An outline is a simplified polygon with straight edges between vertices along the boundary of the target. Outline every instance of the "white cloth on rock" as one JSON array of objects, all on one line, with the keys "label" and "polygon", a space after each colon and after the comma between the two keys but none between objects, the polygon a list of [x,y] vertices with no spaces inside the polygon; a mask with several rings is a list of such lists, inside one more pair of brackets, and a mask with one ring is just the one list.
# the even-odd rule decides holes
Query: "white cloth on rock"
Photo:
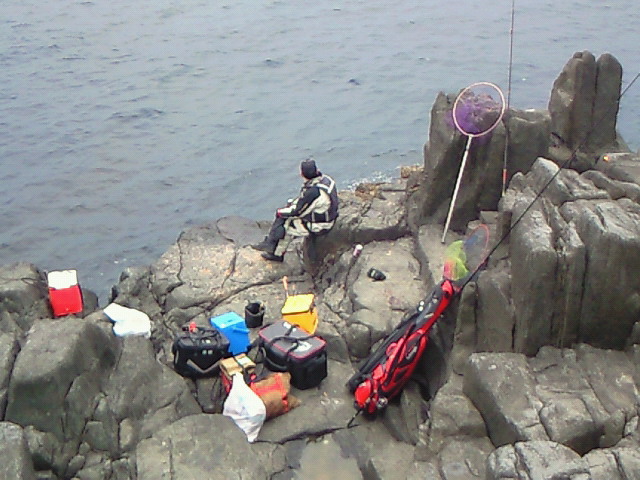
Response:
[{"label": "white cloth on rock", "polygon": [[151,329],[151,322],[148,315],[142,311],[131,308],[125,307],[116,303],[112,303],[102,310],[114,323],[113,330],[115,335],[119,336],[140,335],[150,339]]}]

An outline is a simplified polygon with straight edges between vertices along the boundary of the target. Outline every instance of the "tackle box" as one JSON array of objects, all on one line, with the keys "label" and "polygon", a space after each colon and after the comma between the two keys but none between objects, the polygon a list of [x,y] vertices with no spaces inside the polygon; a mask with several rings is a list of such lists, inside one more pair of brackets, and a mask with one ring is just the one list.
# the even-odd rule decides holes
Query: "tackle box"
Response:
[{"label": "tackle box", "polygon": [[262,328],[258,333],[258,344],[264,353],[264,366],[272,372],[282,372],[287,371],[291,373],[291,384],[298,389],[302,390],[317,386],[327,375],[327,361],[326,342],[323,338],[309,333],[295,325],[285,321],[278,321]]},{"label": "tackle box", "polygon": [[282,315],[282,320],[298,326],[307,332],[311,334],[315,333],[318,323],[318,317],[314,294],[305,294],[291,295],[287,297],[281,311]]},{"label": "tackle box", "polygon": [[210,318],[211,325],[221,332],[229,341],[230,345],[229,350],[232,355],[237,355],[241,353],[245,353],[250,349],[249,331],[246,326],[244,318],[234,312],[228,312],[221,315]]}]

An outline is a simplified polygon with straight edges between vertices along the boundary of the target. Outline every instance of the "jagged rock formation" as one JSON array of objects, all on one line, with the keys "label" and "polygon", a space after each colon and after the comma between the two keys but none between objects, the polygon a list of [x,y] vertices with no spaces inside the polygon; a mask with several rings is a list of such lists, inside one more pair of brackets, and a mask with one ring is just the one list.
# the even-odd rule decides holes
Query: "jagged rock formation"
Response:
[{"label": "jagged rock formation", "polygon": [[597,59],[592,53],[586,51],[575,53],[554,83],[548,107],[552,123],[552,130],[557,136],[564,148],[575,152],[576,158],[571,167],[581,172],[594,167],[597,160],[602,153],[627,149],[624,142],[617,134],[616,125],[622,78],[622,67],[614,56],[605,53]]},{"label": "jagged rock formation", "polygon": [[[453,96],[440,94],[434,104],[424,168],[415,168],[396,182],[364,186],[341,194],[341,215],[333,232],[311,244],[296,243],[283,264],[265,263],[249,245],[262,238],[268,223],[227,217],[187,231],[153,265],[125,270],[110,300],[148,313],[153,323],[151,339],[113,336],[112,325],[90,292],[85,292],[85,313],[53,320],[42,271],[25,263],[0,268],[0,448],[9,454],[0,466],[0,478],[108,480],[214,478],[293,478],[312,478],[317,467],[337,478],[525,479],[552,478],[628,480],[639,476],[640,300],[638,272],[640,213],[640,160],[620,147],[613,120],[603,123],[599,137],[586,135],[602,111],[617,110],[620,68],[609,54],[596,60],[586,51],[570,60],[554,86],[548,112],[510,111],[488,139],[474,145],[447,241],[457,240],[470,224],[487,223],[494,235],[493,251],[486,270],[465,287],[430,333],[430,343],[413,380],[377,420],[358,418],[352,428],[346,427],[355,412],[345,385],[355,366],[441,278],[444,246],[439,239],[465,142],[449,121]],[[280,281],[284,274],[298,292],[314,291],[319,309],[319,333],[328,341],[329,375],[317,388],[294,392],[303,402],[297,409],[265,423],[254,445],[221,413],[224,397],[217,379],[187,380],[171,369],[171,343],[180,326],[189,321],[206,325],[210,317],[229,311],[242,312],[247,302],[259,299],[266,304],[265,324],[279,319],[284,293]],[[509,156],[509,190],[501,196],[501,166],[507,139]],[[372,266],[386,272],[386,281],[374,282],[366,274]],[[355,242],[365,246],[358,259],[351,254]],[[590,161],[607,151],[611,161]]]}]

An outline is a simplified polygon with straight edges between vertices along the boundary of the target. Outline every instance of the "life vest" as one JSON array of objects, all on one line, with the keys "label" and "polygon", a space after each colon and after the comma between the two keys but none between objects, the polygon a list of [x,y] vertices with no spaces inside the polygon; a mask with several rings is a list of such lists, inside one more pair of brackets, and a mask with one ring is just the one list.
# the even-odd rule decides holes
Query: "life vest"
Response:
[{"label": "life vest", "polygon": [[313,186],[314,186],[326,192],[329,197],[330,203],[328,209],[324,212],[320,213],[313,211],[303,217],[303,221],[311,223],[333,223],[338,216],[338,195],[335,182],[332,178],[324,174]]}]

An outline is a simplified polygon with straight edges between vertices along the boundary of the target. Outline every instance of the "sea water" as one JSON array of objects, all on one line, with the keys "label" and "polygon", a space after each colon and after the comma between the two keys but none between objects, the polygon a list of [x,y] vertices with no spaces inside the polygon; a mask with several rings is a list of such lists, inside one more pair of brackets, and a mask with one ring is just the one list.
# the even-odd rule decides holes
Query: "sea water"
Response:
[{"label": "sea water", "polygon": [[[553,82],[574,52],[611,53],[624,65],[623,89],[639,71],[638,27],[640,22],[636,1],[515,1],[514,29],[511,34],[511,1],[462,2],[357,0],[322,2],[303,0],[210,2],[205,0],[65,1],[3,0],[0,9],[0,266],[23,260],[46,270],[76,268],[82,285],[100,294],[102,304],[125,267],[152,264],[185,228],[232,214],[263,220],[299,189],[298,164],[312,155],[322,170],[334,177],[343,190],[363,180],[381,180],[399,176],[399,166],[422,163],[422,146],[427,140],[430,110],[438,91],[453,93],[474,82],[487,81],[499,84],[515,108],[546,108]],[[618,128],[632,149],[640,147],[640,85],[633,85],[622,98]]]}]

